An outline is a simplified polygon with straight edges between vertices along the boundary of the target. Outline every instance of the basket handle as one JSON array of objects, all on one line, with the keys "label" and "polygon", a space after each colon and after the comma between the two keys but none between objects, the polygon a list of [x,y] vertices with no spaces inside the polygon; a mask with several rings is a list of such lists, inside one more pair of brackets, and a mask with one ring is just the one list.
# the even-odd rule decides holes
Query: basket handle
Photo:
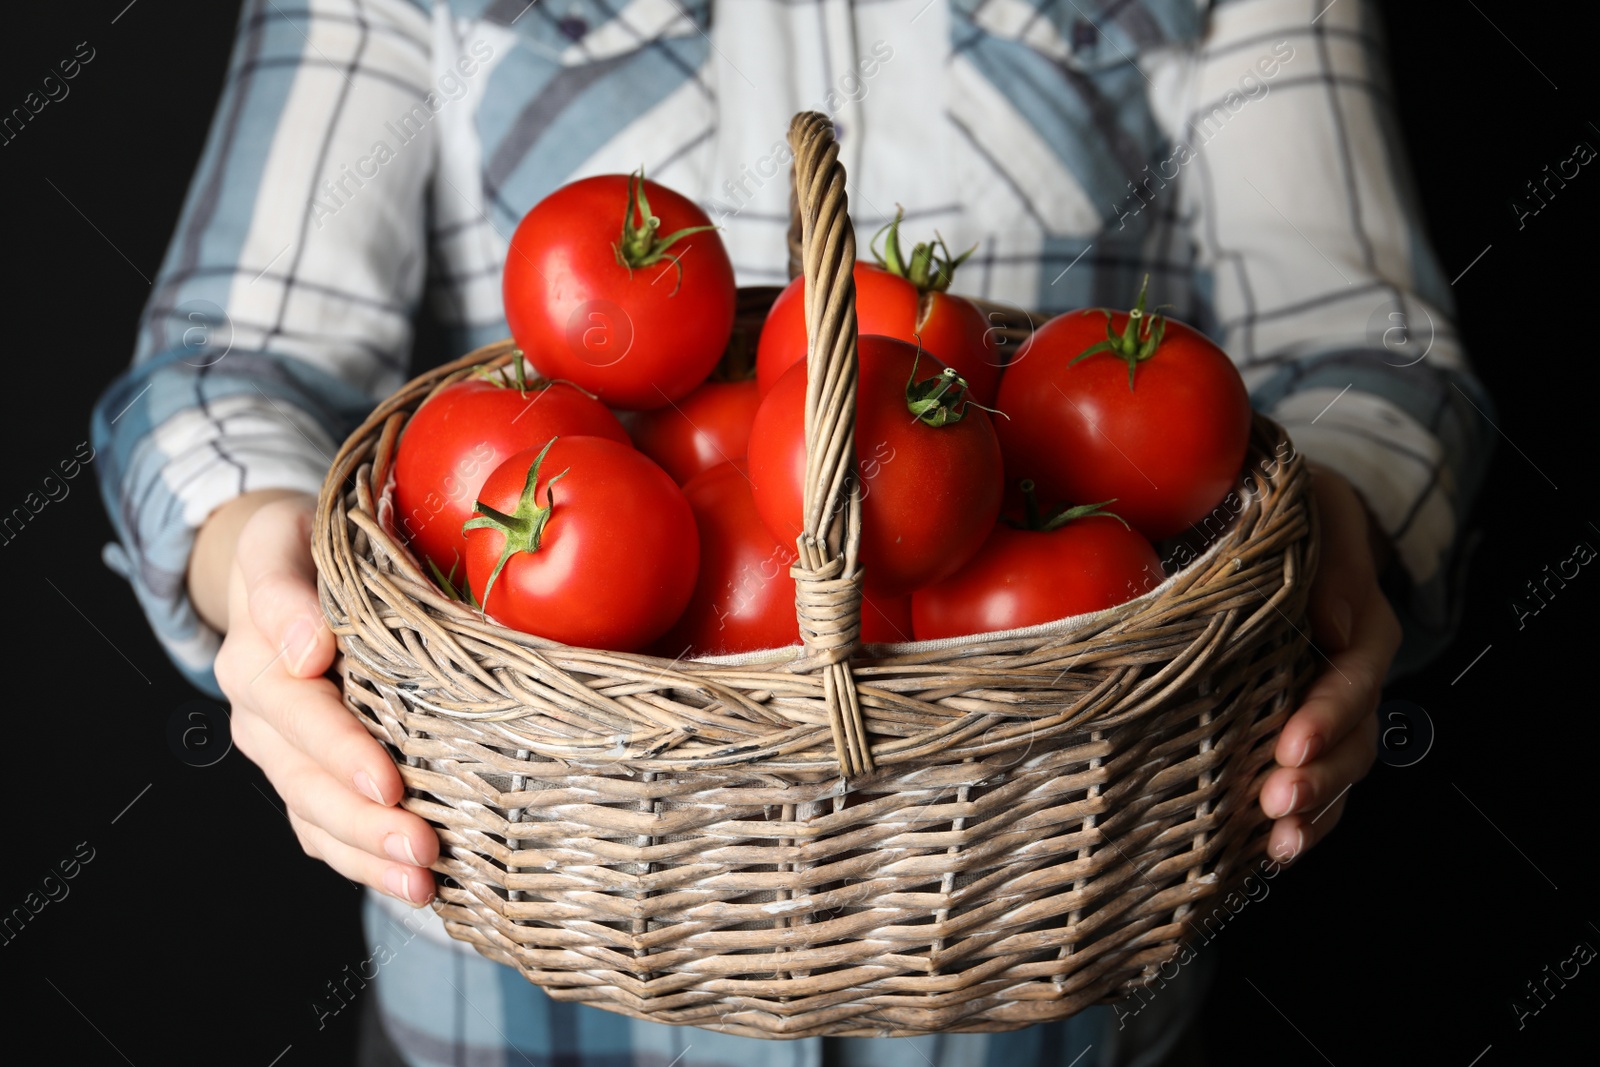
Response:
[{"label": "basket handle", "polygon": [[853,273],[857,249],[848,211],[845,177],[831,119],[819,112],[802,112],[793,118],[788,136],[794,159],[794,205],[801,232],[806,326],[808,340],[805,424],[806,461],[802,532],[797,539],[799,560],[790,572],[796,580],[796,612],[804,650],[791,669],[821,674],[826,710],[842,775],[847,779],[871,771],[874,765],[849,661],[859,640],[862,594],[859,562],[861,499],[855,472],[854,428],[858,382],[857,322]]}]

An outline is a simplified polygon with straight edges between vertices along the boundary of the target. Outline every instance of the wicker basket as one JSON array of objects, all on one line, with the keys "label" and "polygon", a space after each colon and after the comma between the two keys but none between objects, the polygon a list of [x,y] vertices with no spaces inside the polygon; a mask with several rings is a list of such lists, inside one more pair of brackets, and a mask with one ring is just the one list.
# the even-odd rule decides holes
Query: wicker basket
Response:
[{"label": "wicker basket", "polygon": [[338,640],[345,701],[400,762],[408,808],[439,830],[439,908],[450,932],[556,996],[647,1019],[767,1038],[1005,1030],[1062,1018],[1148,983],[1195,930],[1187,915],[1207,908],[1264,853],[1266,822],[1256,801],[1278,730],[1314,670],[1301,630],[1317,542],[1305,471],[1278,427],[1258,417],[1248,462],[1265,467],[1237,516],[1200,558],[1140,600],[1073,623],[917,645],[859,648],[859,496],[851,475],[856,348],[851,225],[830,122],[811,112],[791,127],[810,331],[806,516],[796,597],[804,646],[738,662],[685,662],[569,647],[505,629],[440,593],[386,529],[384,490],[395,442],[408,417],[431,392],[473,366],[510,359],[507,341],[416,379],[379,407],[339,452],[321,496],[313,539],[323,607]]}]

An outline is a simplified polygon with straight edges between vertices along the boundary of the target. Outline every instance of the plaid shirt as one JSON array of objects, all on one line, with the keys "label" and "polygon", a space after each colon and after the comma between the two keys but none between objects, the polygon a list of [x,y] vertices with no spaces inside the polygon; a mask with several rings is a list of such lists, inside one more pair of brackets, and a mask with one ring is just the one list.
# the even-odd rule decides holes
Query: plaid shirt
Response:
[{"label": "plaid shirt", "polygon": [[[105,558],[132,586],[174,662],[199,686],[217,693],[210,666],[220,643],[185,596],[185,566],[197,528],[214,508],[246,490],[282,487],[317,492],[335,448],[374,403],[419,369],[506,334],[498,282],[509,236],[527,207],[578,176],[637,169],[699,200],[722,227],[742,285],[785,281],[788,174],[783,138],[793,112],[816,107],[836,117],[857,233],[871,234],[903,204],[913,233],[941,232],[952,248],[978,247],[957,278],[957,290],[1049,313],[1085,306],[1127,304],[1148,272],[1154,301],[1219,339],[1241,367],[1256,406],[1288,427],[1300,451],[1349,477],[1397,548],[1386,586],[1407,629],[1398,671],[1422,662],[1450,639],[1459,598],[1459,525],[1486,468],[1488,399],[1470,372],[1453,329],[1451,292],[1423,234],[1395,122],[1376,15],[1360,0],[738,0],[487,0],[248,0],[209,139],[141,324],[133,365],[101,397],[93,427],[104,496],[119,538]],[[414,1063],[501,1062],[512,1041],[539,1064],[644,1064],[673,1058],[617,1019],[585,1009],[559,1038],[550,1002],[505,977],[472,1008],[490,1024],[449,1027],[435,972],[423,976],[434,994],[403,1009]],[[940,1063],[1048,1062],[1026,1034],[946,1041]],[[815,1043],[742,1043],[716,1063],[816,1063]],[[1097,1063],[1124,1063],[1136,1044],[1086,1036],[1111,1015],[1090,1012],[1065,1049],[1099,1048]],[[442,351],[414,352],[411,321],[423,299],[448,330]]]}]

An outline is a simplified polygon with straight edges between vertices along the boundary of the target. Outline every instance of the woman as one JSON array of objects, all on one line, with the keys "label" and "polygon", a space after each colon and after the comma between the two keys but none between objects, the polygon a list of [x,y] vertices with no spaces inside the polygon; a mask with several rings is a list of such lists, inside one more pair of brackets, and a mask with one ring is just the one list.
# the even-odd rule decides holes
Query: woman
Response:
[{"label": "woman", "polygon": [[[941,232],[953,248],[977,247],[954,288],[1042,312],[1130,303],[1147,272],[1156,302],[1217,337],[1241,366],[1257,408],[1273,414],[1313,462],[1326,543],[1313,594],[1314,637],[1329,666],[1284,729],[1262,797],[1273,857],[1292,861],[1329,831],[1375,755],[1375,707],[1385,673],[1421,662],[1449,638],[1456,531],[1484,470],[1486,444],[1474,407],[1489,407],[1449,328],[1450,302],[1409,194],[1369,6],[1306,1],[752,0],[737,4],[580,0],[312,0],[293,6],[247,2],[213,131],[145,316],[133,367],[103,397],[94,422],[102,481],[121,544],[112,548],[175,662],[199,685],[232,701],[234,739],[281,793],[305,851],[372,889],[365,914],[384,1032],[407,1063],[510,1062],[661,1065],[1175,1063],[1204,980],[1194,967],[1139,1013],[1101,1009],[1008,1035],[766,1042],[648,1024],[560,1003],[408,913],[431,899],[438,840],[426,822],[399,808],[400,775],[323,679],[335,650],[318,608],[307,541],[312,502],[337,444],[374,403],[422,368],[506,335],[498,282],[510,232],[539,198],[577,176],[637,169],[701,201],[721,227],[743,285],[786,280],[787,154],[781,141],[794,111],[821,108],[836,119],[857,231],[869,234],[904,204],[911,234]],[[424,299],[445,334],[436,350],[414,351],[413,321]]]}]

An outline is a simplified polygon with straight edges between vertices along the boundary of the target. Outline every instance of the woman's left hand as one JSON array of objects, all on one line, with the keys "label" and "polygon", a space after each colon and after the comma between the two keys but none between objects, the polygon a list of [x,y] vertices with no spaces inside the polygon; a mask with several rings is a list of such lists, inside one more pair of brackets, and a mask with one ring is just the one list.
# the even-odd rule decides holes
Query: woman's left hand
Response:
[{"label": "woman's left hand", "polygon": [[1377,709],[1385,676],[1401,642],[1401,626],[1377,582],[1379,560],[1388,556],[1388,543],[1350,482],[1330,469],[1311,463],[1312,486],[1321,521],[1321,562],[1310,591],[1311,636],[1327,667],[1314,681],[1300,706],[1285,723],[1274,752],[1278,766],[1265,780],[1259,799],[1264,813],[1275,820],[1268,843],[1269,858],[1287,864],[1323,838],[1340,820],[1350,786],[1365,777],[1376,757],[1378,730]]}]

